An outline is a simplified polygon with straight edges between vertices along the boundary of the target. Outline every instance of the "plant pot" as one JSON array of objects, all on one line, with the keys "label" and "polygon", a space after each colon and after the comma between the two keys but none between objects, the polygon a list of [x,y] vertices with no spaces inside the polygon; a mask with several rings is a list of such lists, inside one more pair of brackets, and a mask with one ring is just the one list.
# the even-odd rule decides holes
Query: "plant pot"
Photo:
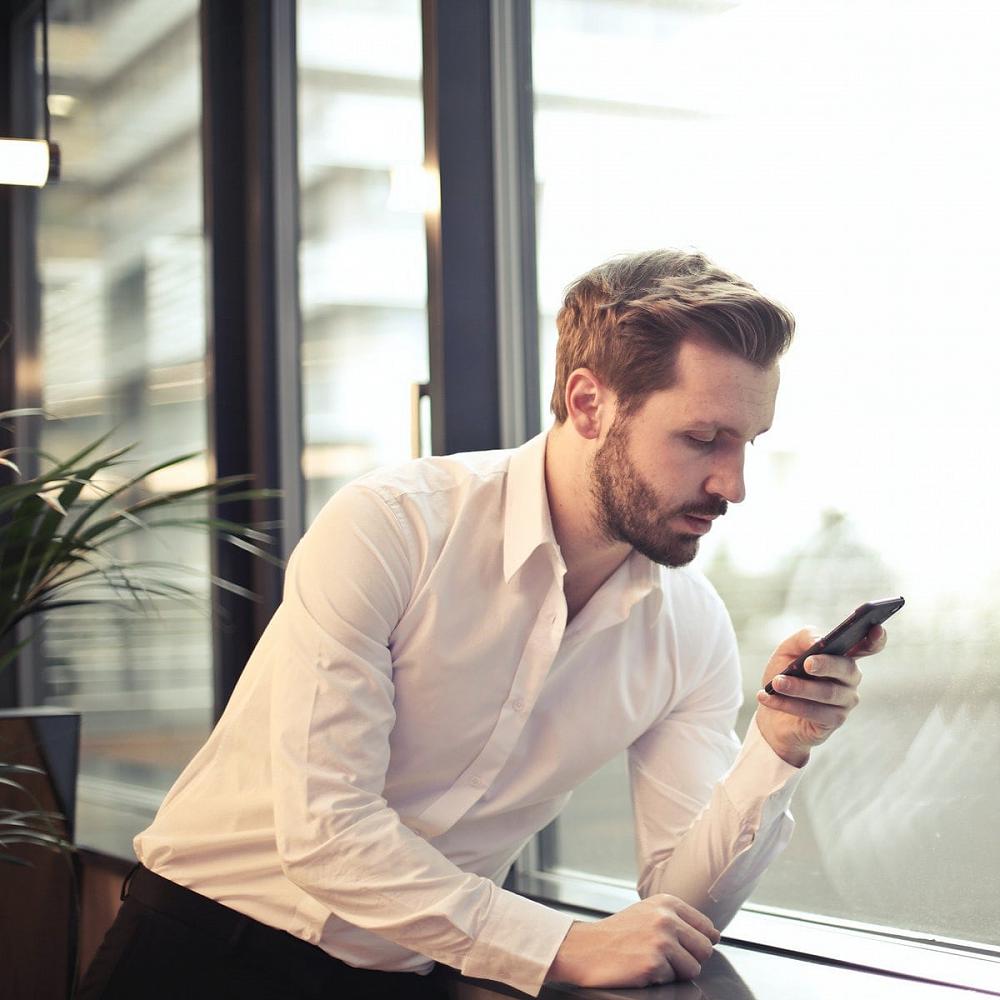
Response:
[{"label": "plant pot", "polygon": [[[3,995],[13,998],[69,997],[76,963],[79,903],[76,859],[68,853],[28,844],[15,844],[0,849],[27,864],[0,861],[0,967],[3,971]],[[43,707],[0,711],[0,762],[32,766],[44,772],[9,774],[24,790],[0,783],[0,808],[24,810],[39,809],[61,813],[65,820],[56,830],[68,840],[73,840],[80,733],[80,713],[75,711]]]}]

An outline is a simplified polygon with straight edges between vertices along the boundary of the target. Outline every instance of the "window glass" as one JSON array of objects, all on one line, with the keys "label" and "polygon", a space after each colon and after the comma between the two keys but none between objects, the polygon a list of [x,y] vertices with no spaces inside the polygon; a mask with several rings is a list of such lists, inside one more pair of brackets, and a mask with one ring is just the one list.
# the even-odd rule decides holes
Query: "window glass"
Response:
[{"label": "window glass", "polygon": [[307,488],[307,520],[312,518],[337,487],[378,465],[411,457],[411,385],[427,380],[426,250],[423,215],[427,190],[423,173],[422,50],[419,0],[300,0],[298,10],[299,118],[302,239],[300,246],[304,436],[303,470]]},{"label": "window glass", "polygon": [[[793,806],[799,827],[787,852],[758,885],[753,900],[778,907],[1000,945],[996,832],[1000,825],[1000,665],[997,658],[1000,540],[989,527],[1000,471],[991,447],[1000,412],[996,320],[986,298],[1000,265],[999,150],[993,135],[1000,108],[1000,72],[994,51],[1000,17],[996,5],[969,0],[929,3],[769,0],[633,0],[534,0],[534,40],[542,381],[545,406],[552,383],[556,313],[563,287],[584,270],[617,253],[667,246],[695,246],[787,304],[799,319],[796,343],[784,363],[777,421],[748,457],[748,497],[707,538],[697,562],[725,597],[737,629],[744,667],[745,704],[737,728],[746,731],[765,660],[779,639],[807,624],[828,629],[862,601],[905,594],[908,606],[890,623],[890,647],[866,667],[862,705],[829,744],[815,752]],[[547,867],[624,880],[635,879],[625,767],[616,759],[590,781],[544,841]]]},{"label": "window glass", "polygon": [[[40,439],[43,450],[64,459],[108,430],[114,431],[105,449],[136,442],[133,462],[117,471],[124,477],[154,463],[206,448],[205,357],[205,298],[200,137],[200,57],[196,0],[159,4],[146,0],[120,0],[112,3],[49,3],[52,132],[62,151],[62,178],[40,194],[39,255],[41,294],[40,393],[47,415]],[[198,532],[136,534],[115,551],[119,559],[179,562],[189,569],[180,580],[199,598],[187,604],[154,600],[150,614],[67,608],[50,617],[45,630],[40,700],[84,712],[76,837],[81,844],[129,855],[131,836],[148,823],[163,793],[205,738],[212,720],[212,669],[207,538]],[[144,483],[148,492],[204,482],[211,475],[203,456]]]}]

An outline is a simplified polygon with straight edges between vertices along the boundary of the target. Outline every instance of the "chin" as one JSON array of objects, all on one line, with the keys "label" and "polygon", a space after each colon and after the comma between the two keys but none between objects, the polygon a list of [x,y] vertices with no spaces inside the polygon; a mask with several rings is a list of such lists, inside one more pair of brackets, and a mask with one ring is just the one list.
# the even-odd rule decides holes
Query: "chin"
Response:
[{"label": "chin", "polygon": [[700,538],[696,535],[676,535],[671,541],[670,545],[665,548],[640,545],[633,545],[639,552],[654,562],[667,567],[676,568],[689,564],[697,555]]}]

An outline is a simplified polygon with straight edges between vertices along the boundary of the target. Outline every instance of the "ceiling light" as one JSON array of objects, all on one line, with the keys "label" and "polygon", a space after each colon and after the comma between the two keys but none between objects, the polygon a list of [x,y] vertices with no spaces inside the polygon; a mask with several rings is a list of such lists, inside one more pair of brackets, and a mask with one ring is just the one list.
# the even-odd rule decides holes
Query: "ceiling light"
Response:
[{"label": "ceiling light", "polygon": [[55,182],[59,178],[60,156],[58,145],[50,141],[48,31],[47,0],[42,1],[44,140],[33,140],[10,138],[0,138],[0,184],[43,187],[47,182]]}]

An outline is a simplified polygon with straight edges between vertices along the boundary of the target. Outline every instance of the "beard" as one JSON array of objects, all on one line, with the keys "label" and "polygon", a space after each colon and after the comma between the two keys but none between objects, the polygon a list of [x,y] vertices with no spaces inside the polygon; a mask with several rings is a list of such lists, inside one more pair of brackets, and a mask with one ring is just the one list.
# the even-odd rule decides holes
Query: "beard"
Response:
[{"label": "beard", "polygon": [[662,503],[629,458],[627,448],[627,424],[616,419],[593,459],[590,486],[598,525],[604,537],[611,542],[624,542],[654,562],[671,568],[688,564],[697,553],[700,535],[676,531],[669,526],[670,520],[685,514],[708,516],[725,514],[728,504],[722,497],[709,497],[698,503],[687,504],[664,510]]}]

